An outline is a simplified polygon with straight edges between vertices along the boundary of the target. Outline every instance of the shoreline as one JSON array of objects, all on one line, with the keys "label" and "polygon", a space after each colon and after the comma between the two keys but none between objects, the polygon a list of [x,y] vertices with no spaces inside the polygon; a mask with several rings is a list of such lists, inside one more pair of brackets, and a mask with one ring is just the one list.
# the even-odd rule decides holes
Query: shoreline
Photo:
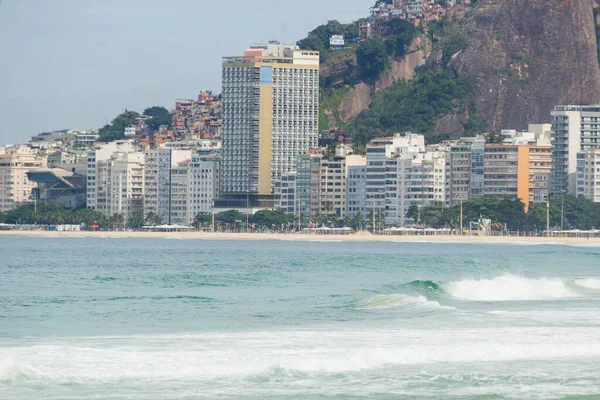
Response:
[{"label": "shoreline", "polygon": [[517,236],[470,236],[436,235],[421,236],[417,235],[375,235],[364,233],[348,235],[332,235],[265,233],[224,233],[202,232],[146,232],[136,231],[132,232],[112,231],[28,231],[12,230],[10,231],[0,231],[0,238],[4,236],[47,237],[131,238],[164,239],[213,240],[264,241],[294,241],[317,242],[362,242],[433,243],[460,243],[483,244],[546,244],[595,245],[600,246],[600,238],[539,237]]}]

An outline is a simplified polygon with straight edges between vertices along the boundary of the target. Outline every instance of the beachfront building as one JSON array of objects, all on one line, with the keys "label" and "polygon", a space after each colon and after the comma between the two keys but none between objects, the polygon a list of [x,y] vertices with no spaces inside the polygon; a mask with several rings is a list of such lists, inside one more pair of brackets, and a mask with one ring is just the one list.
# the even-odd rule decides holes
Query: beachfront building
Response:
[{"label": "beachfront building", "polygon": [[333,157],[332,159],[321,159],[320,186],[320,214],[325,215],[336,215],[341,218],[346,217],[346,190],[347,170],[346,157]]},{"label": "beachfront building", "polygon": [[349,218],[354,218],[359,214],[364,217],[366,210],[366,178],[367,174],[366,159],[364,156],[360,162],[352,165],[348,164],[347,169],[346,198],[347,205],[346,206],[346,213]]},{"label": "beachfront building", "polygon": [[221,156],[215,155],[204,155],[200,153],[193,153],[191,161],[187,164],[188,170],[189,193],[188,200],[188,215],[186,225],[191,225],[196,215],[200,213],[208,213],[212,212],[215,201],[220,195]]},{"label": "beachfront building", "polygon": [[420,209],[431,206],[444,204],[446,200],[445,193],[445,176],[446,158],[445,151],[441,149],[427,149],[423,146],[408,148],[398,149],[386,163],[386,204],[385,219],[386,225],[407,226],[419,221],[408,220],[406,216],[410,208],[414,206]]},{"label": "beachfront building", "polygon": [[37,187],[36,183],[28,179],[27,174],[29,171],[47,166],[47,157],[37,154],[29,146],[17,146],[19,147],[8,148],[0,147],[0,212],[5,212],[13,209],[26,202],[33,201],[32,192]]},{"label": "beachfront building", "polygon": [[559,105],[552,110],[552,175],[550,191],[550,196],[560,197],[566,194],[577,195],[577,179],[578,153],[591,149],[600,148],[599,138],[600,132],[600,105]]},{"label": "beachfront building", "polygon": [[581,198],[585,198],[597,203],[600,203],[600,149],[590,149],[578,153],[577,181],[576,192],[577,197]]},{"label": "beachfront building", "polygon": [[[449,151],[446,154],[446,201],[447,205],[452,206],[467,200],[471,197],[472,183],[472,170],[473,166],[472,155],[472,142],[459,142],[451,144]],[[478,177],[482,178],[482,173],[479,163],[483,164],[483,160],[476,159]],[[481,179],[476,179],[476,189],[482,190],[483,183]]]},{"label": "beachfront building", "polygon": [[551,146],[508,145],[498,144],[489,144],[485,146],[484,167],[484,196],[513,200],[520,199],[527,209],[531,203],[545,202],[548,197],[548,183],[551,170]]},{"label": "beachfront building", "polygon": [[273,203],[274,184],[283,174],[295,170],[298,156],[317,146],[318,135],[319,79],[319,52],[301,50],[296,46],[283,45],[278,42],[270,42],[264,45],[255,45],[246,50],[244,56],[223,58],[222,81],[223,120],[222,137],[223,143],[222,192],[230,199],[237,199],[243,203],[249,194],[255,204],[261,196],[267,204],[269,197]]},{"label": "beachfront building", "polygon": [[275,208],[280,210],[285,213],[295,215],[297,214],[298,206],[296,199],[296,180],[297,172],[282,173],[281,179],[275,182]]},{"label": "beachfront building", "polygon": [[119,152],[112,155],[108,169],[108,179],[107,186],[108,190],[106,215],[113,215],[118,214],[123,215],[125,225],[127,220],[131,219],[136,214],[143,213],[144,173],[144,154],[141,152],[123,153]]},{"label": "beachfront building", "polygon": [[297,156],[296,192],[296,196],[298,203],[298,211],[303,219],[306,216],[314,216],[318,214],[320,209],[320,165],[321,157],[311,154]]},{"label": "beachfront building", "polygon": [[192,150],[188,149],[175,149],[164,147],[160,147],[155,149],[146,150],[144,164],[145,171],[144,178],[145,182],[144,189],[144,214],[155,213],[163,223],[169,223],[169,218],[171,205],[170,201],[171,175],[171,171],[175,166],[184,161],[191,159],[192,154]]},{"label": "beachfront building", "polygon": [[170,169],[169,192],[169,212],[167,223],[187,226],[193,225],[196,215],[203,213],[211,213],[213,209],[213,204],[219,193],[220,160],[219,156],[207,156],[194,152],[190,158],[178,163]]},{"label": "beachfront building", "polygon": [[[110,216],[114,214],[116,209],[127,209],[126,201],[119,199],[120,206],[111,204],[118,194],[113,191],[112,182],[112,170],[114,162],[120,158],[120,167],[127,169],[125,166],[131,160],[130,168],[134,168],[134,161],[143,165],[143,160],[139,156],[130,158],[123,155],[131,153],[141,154],[139,145],[131,141],[116,141],[108,143],[97,145],[88,152],[87,159],[87,183],[86,198],[87,208],[95,210],[106,216]],[[136,165],[136,185],[140,174],[140,165]],[[128,180],[127,172],[120,179]],[[130,173],[131,179],[133,179],[132,173]]]}]

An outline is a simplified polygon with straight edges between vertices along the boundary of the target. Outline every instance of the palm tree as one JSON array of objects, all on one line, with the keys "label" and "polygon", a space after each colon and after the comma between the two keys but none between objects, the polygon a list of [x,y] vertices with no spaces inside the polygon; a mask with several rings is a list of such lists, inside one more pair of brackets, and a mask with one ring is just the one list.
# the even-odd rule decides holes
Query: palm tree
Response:
[{"label": "palm tree", "polygon": [[144,220],[144,224],[152,226],[160,225],[162,222],[160,218],[156,213],[152,212],[148,212]]}]

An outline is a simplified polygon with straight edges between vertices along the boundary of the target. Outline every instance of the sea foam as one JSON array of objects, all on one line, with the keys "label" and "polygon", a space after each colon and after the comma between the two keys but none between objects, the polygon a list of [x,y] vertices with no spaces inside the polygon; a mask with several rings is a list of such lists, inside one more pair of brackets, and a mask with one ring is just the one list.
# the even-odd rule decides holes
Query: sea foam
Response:
[{"label": "sea foam", "polygon": [[578,279],[574,281],[576,285],[587,289],[600,290],[600,279],[596,278],[588,278],[584,279]]},{"label": "sea foam", "polygon": [[582,296],[566,286],[563,280],[556,278],[546,278],[534,279],[507,274],[489,279],[471,280],[469,279],[446,283],[441,285],[445,292],[452,297],[460,300],[479,301],[518,301],[549,300],[581,297]]},{"label": "sea foam", "polygon": [[4,354],[20,363],[8,361],[0,379],[0,387],[13,384],[26,371],[27,380],[60,383],[116,383],[125,379],[140,382],[154,382],[158,380],[199,381],[230,377],[250,377],[278,370],[308,374],[332,374],[379,369],[387,366],[509,361],[518,360],[544,360],[583,357],[600,357],[600,343],[597,339],[597,328],[581,328],[576,331],[569,327],[561,328],[517,328],[483,329],[306,331],[282,331],[211,334],[182,337],[179,341],[169,337],[123,338],[120,343],[108,346],[105,338],[89,339],[77,344],[82,339],[48,345],[5,348]]}]

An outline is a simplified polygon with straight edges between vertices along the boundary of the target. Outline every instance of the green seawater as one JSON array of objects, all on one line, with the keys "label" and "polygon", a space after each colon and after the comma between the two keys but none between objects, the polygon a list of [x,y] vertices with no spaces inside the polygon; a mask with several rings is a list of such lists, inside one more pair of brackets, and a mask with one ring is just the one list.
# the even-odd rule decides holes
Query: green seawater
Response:
[{"label": "green seawater", "polygon": [[0,399],[70,399],[400,399],[600,399],[600,247],[555,245],[490,245],[441,243],[362,243],[263,241],[230,241],[1,236],[0,241]]}]

